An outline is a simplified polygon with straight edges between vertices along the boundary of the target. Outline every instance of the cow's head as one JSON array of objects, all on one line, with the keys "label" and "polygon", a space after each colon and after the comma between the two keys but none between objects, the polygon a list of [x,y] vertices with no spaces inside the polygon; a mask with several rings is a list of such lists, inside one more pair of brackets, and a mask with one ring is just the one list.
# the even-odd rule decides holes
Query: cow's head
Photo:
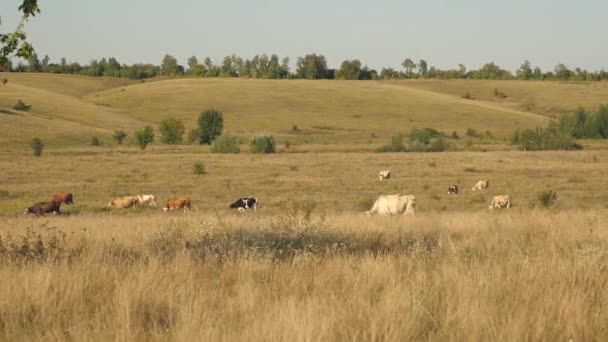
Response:
[{"label": "cow's head", "polygon": [[67,204],[71,204],[75,203],[73,201],[73,197],[72,193],[69,193],[68,195],[65,203]]}]

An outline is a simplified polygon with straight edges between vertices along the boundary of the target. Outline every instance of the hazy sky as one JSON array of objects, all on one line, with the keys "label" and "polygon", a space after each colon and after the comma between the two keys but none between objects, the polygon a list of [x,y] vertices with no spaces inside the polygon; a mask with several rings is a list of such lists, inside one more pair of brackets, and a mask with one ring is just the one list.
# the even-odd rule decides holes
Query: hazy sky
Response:
[{"label": "hazy sky", "polygon": [[[484,62],[494,61],[502,67],[514,70],[526,59],[544,69],[551,69],[558,63],[595,70],[608,69],[608,41],[605,24],[608,0],[439,0],[416,1],[404,0],[324,0],[171,0],[39,0],[42,13],[30,20],[26,30],[39,55],[48,54],[53,62],[64,56],[69,60],[87,64],[93,57],[114,56],[122,63],[146,62],[159,64],[164,54],[171,53],[185,66],[188,56],[210,57],[218,63],[224,55],[234,53],[245,58],[264,53],[290,57],[293,63],[298,56],[313,52],[325,54],[331,67],[336,67],[345,59],[357,58],[372,68],[397,67],[408,56],[416,61],[422,58],[442,69],[455,68],[460,62],[470,68],[479,68]],[[0,0],[0,12],[3,32],[14,29],[20,0]]]}]

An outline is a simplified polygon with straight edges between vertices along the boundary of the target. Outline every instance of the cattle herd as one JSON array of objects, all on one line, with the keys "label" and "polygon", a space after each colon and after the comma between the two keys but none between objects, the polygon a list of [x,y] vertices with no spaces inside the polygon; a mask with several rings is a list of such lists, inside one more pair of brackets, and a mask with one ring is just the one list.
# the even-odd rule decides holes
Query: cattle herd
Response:
[{"label": "cattle herd", "polygon": [[[416,198],[412,195],[407,195],[396,194],[392,195],[382,195],[377,198],[372,207],[366,214],[394,215],[395,214],[414,215],[416,208]],[[61,204],[74,204],[72,193],[66,192],[60,192],[53,195],[51,201],[47,202],[39,202],[25,209],[25,213],[38,215],[51,214],[56,215],[61,213],[60,208]],[[127,196],[119,197],[109,201],[108,206],[114,208],[131,208],[135,209],[142,206],[157,207],[156,197],[150,193],[145,195]],[[166,212],[178,209],[183,209],[185,213],[191,209],[191,197],[171,197],[166,200],[165,205],[162,209]],[[248,209],[256,210],[258,203],[257,198],[251,197],[243,197],[230,204],[229,208],[242,212]],[[512,204],[512,200],[510,195],[499,195],[493,197],[489,209],[502,208],[511,208]],[[472,187],[472,191],[484,190],[489,187],[489,180],[480,180]],[[389,180],[391,176],[391,170],[383,170],[379,172],[379,181]],[[453,184],[448,187],[448,195],[457,195],[459,191],[458,185]]]}]

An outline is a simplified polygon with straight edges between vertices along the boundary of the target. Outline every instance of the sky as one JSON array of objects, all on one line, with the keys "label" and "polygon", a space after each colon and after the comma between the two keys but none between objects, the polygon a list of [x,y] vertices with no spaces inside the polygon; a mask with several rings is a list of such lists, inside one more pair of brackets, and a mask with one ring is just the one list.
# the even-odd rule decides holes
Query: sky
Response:
[{"label": "sky", "polygon": [[[264,53],[290,57],[293,65],[297,57],[313,52],[325,55],[330,67],[338,67],[343,60],[357,58],[365,65],[379,70],[383,67],[401,68],[400,64],[406,57],[416,61],[424,58],[430,65],[443,69],[457,68],[460,63],[471,69],[493,61],[503,68],[515,71],[525,59],[545,70],[551,70],[559,63],[591,70],[608,69],[608,44],[604,22],[608,7],[607,0],[428,0],[424,1],[396,0],[171,0],[38,0],[42,11],[27,24],[26,31],[40,58],[47,53],[54,62],[65,56],[68,61],[87,63],[92,59],[114,56],[121,63],[159,63],[166,53],[173,55],[185,66],[188,57],[195,55],[200,60],[208,56],[218,64],[224,56],[233,53],[244,58]],[[20,0],[0,0],[1,32],[13,30],[17,23]]]}]

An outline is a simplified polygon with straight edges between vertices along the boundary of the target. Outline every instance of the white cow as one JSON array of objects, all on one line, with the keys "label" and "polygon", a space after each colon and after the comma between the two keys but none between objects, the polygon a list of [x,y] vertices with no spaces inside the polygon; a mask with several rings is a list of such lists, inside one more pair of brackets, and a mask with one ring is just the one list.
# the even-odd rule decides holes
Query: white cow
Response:
[{"label": "white cow", "polygon": [[379,180],[382,181],[386,179],[390,179],[391,173],[391,171],[389,170],[384,170],[379,172]]},{"label": "white cow", "polygon": [[489,186],[489,180],[479,180],[474,186],[472,189],[473,191],[487,189]]},{"label": "white cow", "polygon": [[378,197],[371,209],[365,213],[369,215],[376,213],[383,215],[396,215],[401,214],[408,215],[406,214],[415,215],[416,200],[415,196],[411,195],[403,195],[398,194],[394,195],[382,195]]},{"label": "white cow", "polygon": [[150,194],[145,194],[147,195],[138,195],[137,197],[139,202],[139,206],[148,205],[146,206],[153,207],[157,207],[156,198],[154,195]]},{"label": "white cow", "polygon": [[495,208],[511,208],[512,204],[512,200],[510,195],[497,195],[499,196],[494,196],[491,203],[489,207],[490,210],[493,210]]}]

